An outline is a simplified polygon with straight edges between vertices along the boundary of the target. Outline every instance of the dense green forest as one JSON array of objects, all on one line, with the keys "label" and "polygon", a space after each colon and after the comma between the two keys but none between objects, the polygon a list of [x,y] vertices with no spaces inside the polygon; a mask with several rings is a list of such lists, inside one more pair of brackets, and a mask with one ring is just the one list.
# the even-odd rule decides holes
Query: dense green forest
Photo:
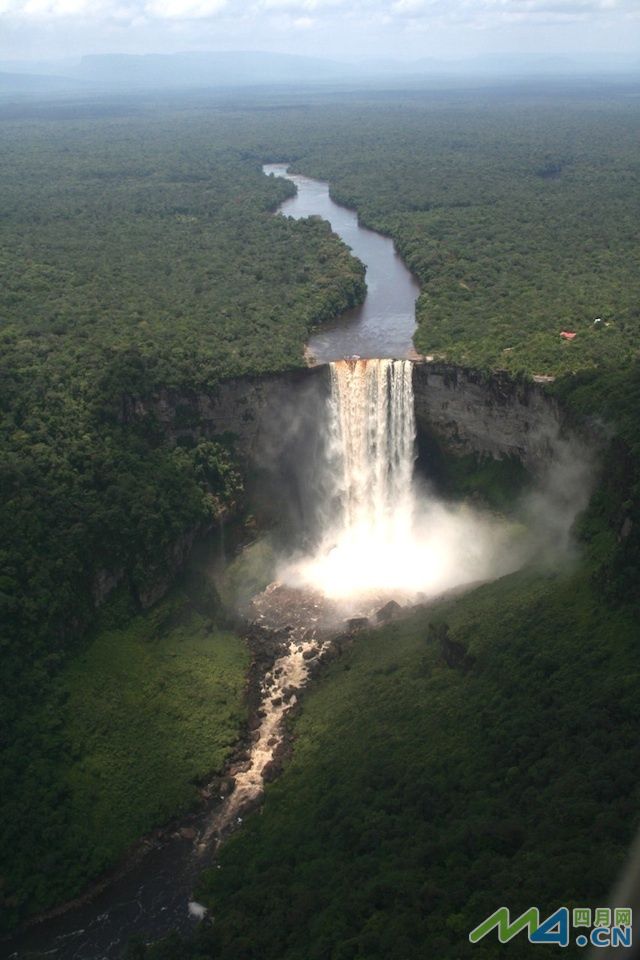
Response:
[{"label": "dense green forest", "polygon": [[[446,105],[423,100],[355,113],[345,108],[334,118],[338,134],[328,139],[320,122],[308,122],[303,138],[281,138],[297,169],[329,180],[333,199],[355,208],[364,223],[393,237],[403,258],[421,283],[422,293],[416,310],[419,327],[415,340],[418,351],[464,364],[549,376],[600,364],[626,362],[636,356],[640,331],[640,273],[638,269],[638,224],[640,220],[640,163],[636,147],[640,130],[640,110],[633,96],[585,101],[556,98],[495,101],[481,97],[459,97]],[[560,339],[561,330],[578,334],[573,343]]]},{"label": "dense green forest", "polygon": [[[390,233],[422,283],[417,346],[457,361],[524,374],[559,374],[552,390],[577,419],[606,421],[612,432],[607,471],[577,531],[581,560],[574,570],[520,573],[381,632],[362,635],[307,698],[294,725],[295,755],[282,778],[268,788],[264,810],[222,852],[219,869],[205,876],[199,893],[216,918],[191,944],[170,940],[150,951],[155,958],[331,958],[495,956],[495,943],[470,947],[467,932],[501,903],[514,909],[605,903],[637,826],[638,787],[632,772],[638,765],[636,630],[640,563],[640,470],[637,253],[638,167],[633,144],[640,117],[636,102],[492,103],[462,99],[455,104],[381,103],[333,112],[330,136],[320,109],[298,117],[295,130],[277,120],[280,150],[274,157],[266,137],[253,149],[274,159],[290,159],[303,172],[330,180],[334,198],[354,206],[367,224]],[[450,468],[451,493],[496,495],[490,469]],[[446,661],[446,642],[465,652],[457,668]],[[529,956],[529,943],[513,941],[509,948],[516,956]],[[559,339],[563,328],[579,333],[573,344]]]},{"label": "dense green forest", "polygon": [[[84,750],[74,739],[73,700],[63,709],[58,674],[86,631],[95,631],[95,605],[105,583],[117,581],[138,607],[171,570],[174,545],[182,537],[207,528],[225,511],[242,509],[242,483],[228,442],[203,441],[171,448],[152,423],[138,428],[121,422],[122,398],[147,396],[160,387],[206,389],[224,377],[301,366],[308,329],[356,302],[363,294],[363,270],[323,222],[313,219],[297,223],[272,216],[273,208],[293,190],[289,182],[265,179],[257,165],[219,136],[226,124],[211,128],[200,119],[150,118],[4,124],[0,163],[2,289],[0,295],[1,514],[0,525],[2,654],[0,795],[1,800],[2,924],[12,923],[28,901],[32,912],[78,892],[85,882],[121,853],[137,832],[165,819],[190,778],[165,790],[154,810],[132,812],[124,825],[117,805],[107,805],[111,820],[101,824],[85,817],[82,779],[74,773]],[[84,853],[90,823],[106,833],[92,858]],[[211,722],[227,730],[227,706]],[[172,690],[177,703],[182,695],[177,679]],[[213,768],[223,754],[210,751]]]},{"label": "dense green forest", "polygon": [[[221,850],[219,868],[204,875],[198,893],[216,919],[189,942],[172,937],[150,949],[133,942],[130,960],[193,960],[205,957],[246,960],[353,960],[424,958],[425,952],[446,960],[497,956],[495,938],[471,947],[467,933],[502,903],[517,913],[536,904],[544,917],[560,906],[606,905],[638,825],[640,743],[637,706],[640,695],[640,672],[637,661],[640,554],[638,496],[640,492],[639,367],[613,372],[592,372],[563,380],[557,392],[577,416],[598,413],[619,428],[607,453],[607,469],[575,531],[579,554],[573,566],[530,568],[420,611],[404,621],[361,634],[307,695],[293,724],[295,744],[292,760],[279,780],[268,787],[263,811]],[[504,482],[487,465],[468,462],[461,476],[454,463],[448,478],[450,496],[472,492],[494,502]],[[530,957],[531,945],[518,937],[507,948],[516,957]],[[551,956],[556,947],[537,947],[540,956]],[[565,952],[578,957],[582,949],[572,944]]]},{"label": "dense green forest", "polygon": [[[2,637],[0,891],[5,926],[73,894],[115,859],[137,835],[195,800],[193,781],[223,762],[243,715],[241,695],[246,658],[208,587],[182,588],[145,613],[144,598],[169,569],[172,547],[184,533],[208,529],[222,513],[246,508],[243,482],[229,437],[170,447],[158,426],[122,423],[122,397],[145,397],[162,387],[204,391],[222,378],[300,366],[307,331],[363,297],[362,269],[320,220],[291,222],[271,214],[292,186],[260,174],[261,161],[289,160],[304,172],[330,179],[334,197],[355,207],[364,222],[389,234],[421,283],[416,344],[421,351],[477,366],[559,376],[552,389],[577,418],[599,418],[611,426],[609,469],[579,527],[582,561],[571,573],[528,571],[358,640],[308,697],[295,724],[295,755],[283,778],[268,788],[265,808],[222,852],[221,869],[202,882],[217,923],[191,944],[163,944],[153,955],[274,959],[464,956],[467,930],[495,906],[597,902],[605,898],[637,823],[638,677],[634,642],[640,568],[639,300],[638,259],[640,101],[624,92],[583,95],[396,94],[307,98],[293,93],[256,102],[200,100],[160,106],[147,97],[128,112],[93,104],[2,110],[0,253],[3,270],[0,311]],[[468,652],[468,670],[446,665],[442,645],[448,635]],[[104,573],[121,575],[117,593],[96,613],[96,589]],[[159,763],[171,738],[171,778]],[[469,494],[469,474],[452,493]],[[558,336],[566,328],[578,333],[571,344]],[[492,479],[480,465],[477,487]],[[207,735],[193,747],[195,724]]]},{"label": "dense green forest", "polygon": [[[221,869],[209,872],[199,893],[210,906],[216,922],[194,944],[153,950],[152,957],[216,957],[232,960],[284,960],[449,958],[497,956],[495,940],[471,947],[468,932],[503,902],[519,913],[535,903],[545,916],[560,905],[579,906],[606,903],[607,885],[623,860],[639,802],[637,718],[638,675],[636,621],[628,609],[606,614],[586,577],[540,577],[518,574],[399,624],[362,636],[306,698],[297,724],[294,757],[281,779],[270,788],[262,817],[254,817],[222,853]],[[444,640],[461,645],[471,666],[448,663],[444,655]],[[519,937],[508,946],[513,957],[530,957],[530,943]]]}]

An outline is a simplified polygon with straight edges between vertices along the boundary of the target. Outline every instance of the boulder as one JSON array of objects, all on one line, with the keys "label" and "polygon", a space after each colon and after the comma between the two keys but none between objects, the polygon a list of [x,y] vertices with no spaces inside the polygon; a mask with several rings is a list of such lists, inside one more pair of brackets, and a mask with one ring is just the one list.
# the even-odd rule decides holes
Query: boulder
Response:
[{"label": "boulder", "polygon": [[442,656],[445,662],[449,668],[458,670],[464,673],[471,669],[475,661],[473,657],[467,653],[466,648],[459,642],[447,636],[441,639],[440,644]]},{"label": "boulder", "polygon": [[263,779],[266,784],[274,781],[278,777],[281,772],[281,767],[276,761],[272,760],[265,765],[263,772]]},{"label": "boulder", "polygon": [[376,616],[376,621],[379,623],[386,623],[398,616],[402,609],[400,604],[394,600],[390,600],[387,604],[377,611]]},{"label": "boulder", "polygon": [[232,793],[235,788],[235,778],[231,776],[226,777],[222,778],[219,784],[218,791],[220,796],[226,796]]}]

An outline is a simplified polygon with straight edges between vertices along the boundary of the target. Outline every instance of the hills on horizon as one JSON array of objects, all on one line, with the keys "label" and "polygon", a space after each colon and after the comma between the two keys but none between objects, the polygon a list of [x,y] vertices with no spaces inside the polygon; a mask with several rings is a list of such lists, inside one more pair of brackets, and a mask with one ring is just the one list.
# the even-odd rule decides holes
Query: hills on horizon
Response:
[{"label": "hills on horizon", "polygon": [[301,55],[259,51],[212,51],[159,54],[91,54],[74,59],[29,61],[0,61],[0,89],[20,91],[82,87],[118,88],[227,87],[296,83],[363,82],[378,80],[472,77],[501,78],[522,76],[543,77],[570,77],[640,75],[640,57],[603,52],[596,57],[589,55],[560,57],[546,54],[530,55],[500,54],[477,56],[462,60],[441,60],[430,58],[406,61],[374,59],[348,62]]}]

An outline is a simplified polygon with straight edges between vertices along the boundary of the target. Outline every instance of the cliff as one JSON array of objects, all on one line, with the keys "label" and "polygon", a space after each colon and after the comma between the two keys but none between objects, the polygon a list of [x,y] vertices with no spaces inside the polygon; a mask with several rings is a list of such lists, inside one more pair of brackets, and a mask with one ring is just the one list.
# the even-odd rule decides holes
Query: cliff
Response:
[{"label": "cliff", "polygon": [[[319,467],[324,443],[323,431],[318,428],[329,388],[327,365],[275,374],[228,379],[202,391],[161,390],[147,397],[121,396],[119,418],[124,424],[143,423],[160,432],[170,444],[216,438],[227,442],[243,472],[248,498],[260,524],[278,523],[280,530],[292,530],[299,542],[313,524],[318,486],[323,481]],[[519,460],[531,474],[541,473],[554,457],[554,449],[565,428],[565,416],[556,401],[539,385],[515,380],[505,374],[492,375],[444,364],[415,361],[413,380],[418,441],[429,438],[450,456],[474,454],[495,459],[510,457]],[[186,560],[197,531],[186,531],[180,542],[158,566],[166,572],[139,598],[142,606],[151,605],[167,591],[171,578]],[[94,589],[96,604],[102,602],[125,573],[100,571]]]},{"label": "cliff", "polygon": [[538,384],[516,380],[504,373],[486,374],[479,371],[443,364],[420,361],[415,364],[413,381],[417,430],[436,436],[450,454],[457,455],[472,453],[497,459],[514,457],[533,473],[538,473],[549,461],[553,453],[554,444],[565,428],[565,418],[557,402]]},{"label": "cliff", "polygon": [[[183,437],[228,437],[245,468],[272,468],[282,476],[293,455],[298,464],[314,444],[321,407],[328,389],[327,366],[318,366],[304,370],[226,380],[205,392],[181,393],[165,390],[146,398],[123,397],[121,419],[125,422],[147,418],[156,424],[173,444]],[[564,417],[559,405],[540,385],[516,380],[503,373],[489,374],[450,365],[416,360],[413,380],[417,431],[435,435],[452,455],[472,453],[497,459],[514,456],[535,473],[551,454],[553,442],[564,429]]]},{"label": "cliff", "polygon": [[244,465],[256,463],[260,457],[271,460],[286,447],[301,438],[310,425],[309,418],[317,415],[321,398],[326,392],[326,367],[316,367],[260,376],[249,376],[221,381],[205,391],[185,391],[163,390],[144,398],[124,395],[121,400],[120,420],[124,423],[145,420],[160,428],[169,443],[177,443],[181,438],[206,439],[225,437],[229,439],[240,462]]}]

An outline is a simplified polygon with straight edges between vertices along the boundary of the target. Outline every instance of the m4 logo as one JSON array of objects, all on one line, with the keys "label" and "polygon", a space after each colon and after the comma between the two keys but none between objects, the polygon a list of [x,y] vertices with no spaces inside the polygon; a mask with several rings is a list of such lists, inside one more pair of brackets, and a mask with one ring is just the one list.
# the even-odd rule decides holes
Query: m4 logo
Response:
[{"label": "m4 logo", "polygon": [[529,942],[536,944],[553,944],[564,947],[569,946],[569,910],[565,907],[561,907],[541,922],[538,908],[531,907],[512,922],[508,907],[500,907],[473,930],[469,935],[470,942],[474,944],[481,940],[497,926],[499,943],[507,943],[522,931],[527,929]]}]

